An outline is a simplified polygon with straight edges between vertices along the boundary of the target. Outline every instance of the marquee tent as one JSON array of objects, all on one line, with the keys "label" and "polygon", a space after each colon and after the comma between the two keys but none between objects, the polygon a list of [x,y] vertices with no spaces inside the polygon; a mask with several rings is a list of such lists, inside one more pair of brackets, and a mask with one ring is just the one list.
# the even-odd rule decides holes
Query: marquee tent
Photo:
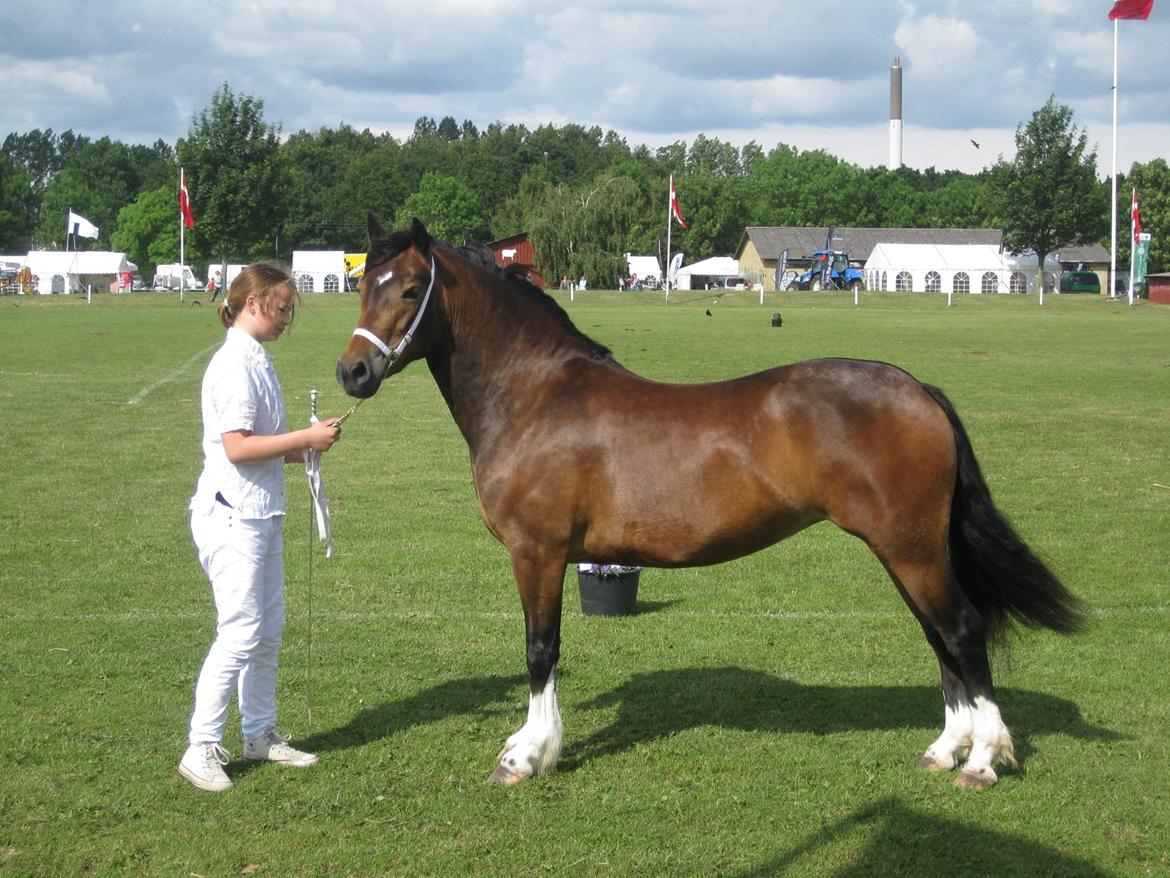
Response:
[{"label": "marquee tent", "polygon": [[727,277],[739,277],[739,261],[732,257],[711,257],[683,266],[679,269],[675,286],[680,290],[701,289],[713,282],[721,281]]},{"label": "marquee tent", "polygon": [[34,287],[39,294],[81,292],[89,286],[108,291],[122,273],[135,273],[138,266],[128,261],[124,253],[109,251],[30,251],[25,258],[24,263],[32,274]]},{"label": "marquee tent", "polygon": [[294,251],[292,259],[292,272],[298,292],[337,292],[345,289],[346,268],[344,251]]},{"label": "marquee tent", "polygon": [[[870,290],[918,291],[952,293],[1023,293],[1034,287],[1037,259],[1035,253],[1013,256],[990,244],[911,244],[877,243],[865,264],[866,288]],[[1055,253],[1045,263],[1046,284],[1050,289],[1061,269]]]},{"label": "marquee tent", "polygon": [[644,281],[651,278],[656,282],[661,280],[661,268],[657,256],[641,256],[628,253],[625,255],[628,267],[628,276]]}]

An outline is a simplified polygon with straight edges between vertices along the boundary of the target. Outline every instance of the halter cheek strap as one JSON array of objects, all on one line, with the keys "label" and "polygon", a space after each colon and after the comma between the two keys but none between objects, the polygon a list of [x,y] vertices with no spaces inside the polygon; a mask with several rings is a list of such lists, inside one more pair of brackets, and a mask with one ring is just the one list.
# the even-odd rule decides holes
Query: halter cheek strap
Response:
[{"label": "halter cheek strap", "polygon": [[386,365],[387,371],[391,364],[399,358],[412,339],[418,327],[425,312],[433,289],[435,276],[435,264],[433,254],[430,261],[431,276],[422,301],[414,318],[399,343],[392,349],[372,332],[362,327],[355,328],[352,335],[356,337],[361,337],[373,344],[387,360]]}]

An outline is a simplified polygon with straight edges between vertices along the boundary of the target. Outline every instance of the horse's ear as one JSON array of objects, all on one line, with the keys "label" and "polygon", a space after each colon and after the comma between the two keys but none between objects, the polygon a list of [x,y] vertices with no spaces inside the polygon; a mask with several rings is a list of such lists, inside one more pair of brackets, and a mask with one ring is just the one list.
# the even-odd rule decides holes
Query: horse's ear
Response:
[{"label": "horse's ear", "polygon": [[371,212],[367,216],[367,228],[370,245],[376,241],[386,237],[382,228]]},{"label": "horse's ear", "polygon": [[410,232],[411,241],[419,252],[424,255],[428,253],[430,248],[431,238],[426,228],[416,216],[412,221]]}]

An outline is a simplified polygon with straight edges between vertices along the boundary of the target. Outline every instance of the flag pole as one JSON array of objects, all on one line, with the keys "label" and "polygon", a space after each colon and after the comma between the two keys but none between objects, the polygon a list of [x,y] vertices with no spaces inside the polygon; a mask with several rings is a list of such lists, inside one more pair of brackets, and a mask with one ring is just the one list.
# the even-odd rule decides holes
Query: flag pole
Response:
[{"label": "flag pole", "polygon": [[1134,303],[1134,282],[1136,262],[1137,236],[1137,224],[1134,220],[1134,210],[1133,206],[1136,202],[1136,187],[1134,187],[1131,197],[1131,230],[1130,239],[1131,261],[1129,274],[1128,297],[1128,305],[1132,306]]},{"label": "flag pole", "polygon": [[185,225],[182,206],[182,188],[185,182],[183,168],[181,167],[180,172],[181,190],[180,195],[179,218],[180,236],[180,302],[184,302],[185,258]]},{"label": "flag pole", "polygon": [[1111,173],[1112,187],[1111,232],[1111,259],[1108,298],[1114,298],[1116,294],[1116,261],[1118,214],[1117,204],[1118,196],[1117,173],[1117,122],[1118,90],[1118,42],[1119,20],[1114,18],[1113,53],[1112,119],[1112,169]]},{"label": "flag pole", "polygon": [[673,174],[671,173],[669,179],[668,187],[666,221],[667,229],[666,257],[664,271],[665,279],[665,303],[669,304],[670,284],[670,272],[672,215]]}]

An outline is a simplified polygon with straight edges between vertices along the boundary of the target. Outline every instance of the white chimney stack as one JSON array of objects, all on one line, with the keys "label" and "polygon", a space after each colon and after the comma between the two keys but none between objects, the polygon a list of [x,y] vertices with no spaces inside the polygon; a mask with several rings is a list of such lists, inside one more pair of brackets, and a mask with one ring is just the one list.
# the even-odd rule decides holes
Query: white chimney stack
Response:
[{"label": "white chimney stack", "polygon": [[891,171],[902,167],[902,70],[899,57],[895,56],[890,69],[890,109],[889,132],[889,150],[888,167]]}]

